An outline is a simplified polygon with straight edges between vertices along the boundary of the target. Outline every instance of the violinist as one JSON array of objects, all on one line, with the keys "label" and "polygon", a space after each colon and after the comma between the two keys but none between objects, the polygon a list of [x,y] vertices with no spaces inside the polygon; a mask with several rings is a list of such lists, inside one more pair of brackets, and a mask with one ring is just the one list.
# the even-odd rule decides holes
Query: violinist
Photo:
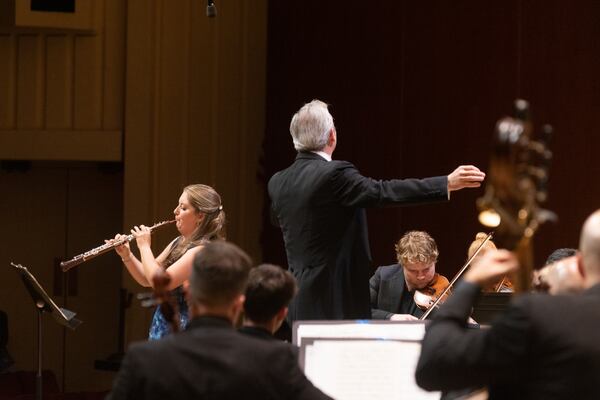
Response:
[{"label": "violinist", "polygon": [[448,280],[434,271],[439,253],[435,240],[425,231],[409,231],[395,245],[396,256],[398,263],[378,268],[370,280],[370,288],[372,315],[372,319],[401,320],[416,320],[425,313],[415,302],[414,297],[415,291],[424,289],[433,286],[448,286]]},{"label": "violinist", "polygon": [[[514,292],[514,289],[512,283],[508,277],[504,276],[498,281],[488,287],[483,289],[484,292],[500,292],[507,293]],[[476,234],[475,240],[474,240],[469,247],[468,252],[468,259],[470,259],[486,239],[488,235],[482,232]],[[492,240],[488,240],[483,246],[476,257],[480,257],[489,250],[497,250],[496,246]]]},{"label": "violinist", "polygon": [[550,294],[558,294],[577,293],[583,291],[583,277],[578,267],[577,260],[577,250],[572,248],[559,248],[552,252],[548,257],[543,268],[533,272],[533,291],[546,292]]},{"label": "violinist", "polygon": [[494,321],[488,330],[470,330],[466,328],[466,319],[481,288],[514,270],[518,265],[517,257],[506,251],[489,251],[473,263],[449,299],[441,307],[427,327],[416,372],[416,380],[419,386],[428,390],[453,390],[479,385],[489,385],[490,399],[587,399],[598,398],[597,379],[600,374],[600,342],[597,337],[600,326],[600,209],[586,220],[582,230],[577,262],[584,279],[584,291],[575,295],[563,295],[523,294],[515,298],[507,310]]}]

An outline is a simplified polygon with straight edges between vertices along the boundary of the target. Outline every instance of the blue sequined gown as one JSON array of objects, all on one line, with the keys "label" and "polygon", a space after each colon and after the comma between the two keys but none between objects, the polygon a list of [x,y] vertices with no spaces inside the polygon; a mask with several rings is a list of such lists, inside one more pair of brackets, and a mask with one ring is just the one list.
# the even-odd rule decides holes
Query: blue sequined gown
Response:
[{"label": "blue sequined gown", "polygon": [[[149,332],[149,340],[157,340],[171,333],[171,328],[162,313],[158,305],[154,313]],[[179,314],[180,318],[179,325],[180,330],[184,330],[187,326],[189,321],[188,314],[188,306],[184,295],[182,286],[180,286],[171,291],[171,293],[176,299]],[[181,236],[175,240],[171,246],[172,251],[182,239]],[[188,250],[196,246],[197,245],[193,243],[188,246]],[[174,261],[168,264],[165,268],[171,265]]]},{"label": "blue sequined gown", "polygon": [[[169,324],[165,319],[158,305],[154,313],[149,332],[149,340],[157,340],[171,333],[171,328]],[[181,285],[171,292],[176,298],[180,320],[179,323],[180,331],[186,328],[188,324],[188,307]]]}]

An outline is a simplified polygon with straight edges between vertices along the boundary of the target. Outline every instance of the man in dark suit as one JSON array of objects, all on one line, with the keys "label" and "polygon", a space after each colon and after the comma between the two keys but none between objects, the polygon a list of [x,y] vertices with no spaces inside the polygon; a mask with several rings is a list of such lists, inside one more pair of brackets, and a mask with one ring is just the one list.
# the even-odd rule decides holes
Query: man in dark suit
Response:
[{"label": "man in dark suit", "polygon": [[427,390],[447,390],[479,385],[489,385],[490,399],[589,399],[598,397],[597,380],[600,375],[600,341],[597,336],[600,329],[600,209],[588,218],[583,228],[580,243],[579,267],[584,277],[586,290],[579,294],[564,295],[528,294],[518,296],[504,314],[492,324],[491,329],[466,330],[466,318],[481,288],[517,267],[517,260],[512,253],[505,251],[488,251],[469,269],[451,297],[444,303],[426,330],[416,374],[417,384]]},{"label": "man in dark suit", "polygon": [[185,331],[156,341],[135,344],[130,347],[127,353],[108,399],[156,400],[181,399],[330,399],[309,382],[298,366],[297,359],[288,345],[284,343],[270,343],[238,333],[232,326],[243,306],[245,288],[251,263],[249,257],[235,245],[222,241],[216,241],[207,244],[196,256],[190,281],[190,314],[193,318]]},{"label": "man in dark suit", "polygon": [[243,327],[238,330],[242,333],[264,339],[271,340],[275,339],[274,334],[280,328],[288,313],[288,306],[297,290],[297,285],[294,277],[287,271],[278,266],[270,264],[262,264],[250,271],[247,288],[245,294]]},{"label": "man in dark suit", "polygon": [[405,320],[415,320],[422,316],[424,312],[414,301],[415,290],[423,289],[438,279],[446,279],[435,272],[435,267],[439,253],[435,240],[426,232],[422,231],[410,231],[403,235],[395,247],[398,264],[379,267],[369,281],[372,318],[398,321]]},{"label": "man in dark suit", "polygon": [[298,154],[293,164],[286,169],[275,174],[270,180],[268,186],[275,221],[282,229],[290,271],[298,280],[299,292],[290,305],[289,320],[306,319],[344,319],[371,318],[368,283],[371,258],[368,241],[365,207],[376,207],[388,205],[404,205],[448,201],[449,192],[467,187],[479,187],[485,175],[474,166],[461,166],[449,175],[419,180],[415,179],[381,181],[362,176],[351,163],[331,160],[337,141],[337,136],[332,117],[325,103],[315,100],[301,108],[292,118],[290,130]]}]

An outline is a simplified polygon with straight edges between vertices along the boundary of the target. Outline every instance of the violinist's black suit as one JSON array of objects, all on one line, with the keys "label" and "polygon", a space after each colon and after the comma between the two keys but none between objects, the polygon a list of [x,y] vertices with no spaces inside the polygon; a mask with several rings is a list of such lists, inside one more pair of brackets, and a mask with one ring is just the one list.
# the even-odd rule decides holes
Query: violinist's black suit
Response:
[{"label": "violinist's black suit", "polygon": [[334,160],[329,162],[316,153],[300,152],[291,166],[275,174],[270,180],[268,186],[274,216],[283,233],[289,268],[298,281],[299,291],[290,304],[288,318],[292,321],[300,319],[362,319],[371,317],[368,283],[371,258],[368,241],[365,207],[374,207],[397,204],[412,204],[448,200],[447,177],[443,176],[419,180],[415,179],[381,181],[362,176],[354,166],[348,162]]},{"label": "violinist's black suit", "polygon": [[393,314],[409,314],[419,318],[425,313],[414,303],[414,293],[407,290],[403,269],[400,264],[394,264],[392,265],[379,267],[369,281],[370,287],[371,310],[373,319],[390,319]]},{"label": "violinist's black suit", "polygon": [[120,400],[220,399],[225,400],[254,399],[330,399],[311,384],[300,369],[295,355],[287,343],[266,340],[241,334],[234,330],[228,320],[211,317],[202,317],[192,320],[186,331],[166,337],[160,340],[134,344],[128,350],[111,392],[107,399]]},{"label": "violinist's black suit", "polygon": [[600,397],[597,387],[600,371],[600,283],[579,295],[523,295],[516,297],[507,311],[487,329],[475,330],[465,328],[465,322],[479,291],[479,287],[463,281],[442,306],[427,328],[416,373],[417,384],[426,389],[433,390],[457,389],[480,385],[489,385],[490,399],[595,399]]}]

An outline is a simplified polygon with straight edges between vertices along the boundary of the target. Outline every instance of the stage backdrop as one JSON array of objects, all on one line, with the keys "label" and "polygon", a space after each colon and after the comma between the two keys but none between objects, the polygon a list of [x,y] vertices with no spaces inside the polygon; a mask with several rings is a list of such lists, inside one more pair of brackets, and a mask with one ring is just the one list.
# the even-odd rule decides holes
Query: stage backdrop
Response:
[{"label": "stage backdrop", "polygon": [[[600,3],[592,1],[504,1],[414,2],[390,0],[365,3],[357,0],[335,1],[306,0],[302,1],[271,1],[269,8],[267,122],[263,164],[265,181],[275,172],[291,163],[295,155],[289,133],[289,122],[294,112],[304,103],[316,98],[329,102],[337,126],[339,145],[333,157],[353,162],[364,175],[382,179],[449,174],[458,164],[474,164],[484,170],[488,168],[493,130],[496,120],[511,112],[513,99],[520,97],[530,101],[536,130],[544,123],[551,123],[556,130],[552,145],[554,156],[550,179],[548,208],[558,213],[559,223],[542,227],[535,239],[537,265],[542,263],[550,251],[558,247],[576,247],[581,224],[586,216],[599,206],[600,188],[595,182],[600,169],[597,153],[600,148],[598,109],[600,94]],[[464,262],[468,245],[478,230],[475,200],[484,193],[479,189],[453,193],[451,203],[417,207],[370,210],[368,214],[373,266],[394,263],[393,243],[406,231],[416,229],[430,231],[440,247],[438,270],[451,277]],[[285,256],[280,232],[268,224],[268,213],[265,207],[262,239],[264,260],[284,264]]]}]

